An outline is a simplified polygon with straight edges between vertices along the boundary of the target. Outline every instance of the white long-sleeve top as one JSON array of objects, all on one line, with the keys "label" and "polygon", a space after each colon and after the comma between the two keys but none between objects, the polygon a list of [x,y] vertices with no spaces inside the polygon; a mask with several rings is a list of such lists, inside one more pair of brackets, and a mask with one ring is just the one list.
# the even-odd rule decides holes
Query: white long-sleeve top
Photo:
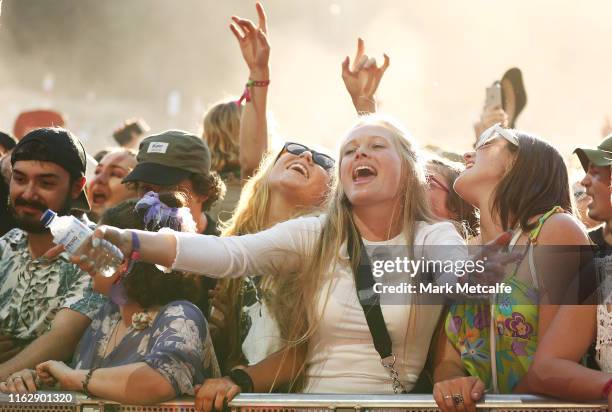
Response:
[{"label": "white long-sleeve top", "polygon": [[[359,303],[345,245],[338,253],[338,264],[325,277],[321,290],[331,292],[321,294],[317,307],[322,316],[316,331],[310,340],[306,368],[306,393],[367,393],[378,394],[393,393],[392,382],[375,349],[362,307]],[[177,254],[172,269],[206,274],[216,277],[238,277],[250,274],[274,274],[295,273],[304,267],[303,262],[311,257],[326,217],[304,217],[280,223],[260,233],[233,237],[206,236],[189,233],[177,233]],[[439,305],[419,305],[415,325],[416,333],[407,341],[410,311],[417,306],[408,305],[380,305],[397,359],[395,367],[405,387],[410,390],[416,381],[425,363],[430,343],[441,309]],[[446,246],[443,256],[424,256],[429,259],[442,259],[467,257],[465,243],[451,223],[443,222],[432,224],[420,222],[415,235],[415,260],[421,254],[442,253],[441,248],[424,248],[419,245]],[[406,245],[404,236],[400,235],[385,242],[370,242],[364,239],[365,246]]]}]

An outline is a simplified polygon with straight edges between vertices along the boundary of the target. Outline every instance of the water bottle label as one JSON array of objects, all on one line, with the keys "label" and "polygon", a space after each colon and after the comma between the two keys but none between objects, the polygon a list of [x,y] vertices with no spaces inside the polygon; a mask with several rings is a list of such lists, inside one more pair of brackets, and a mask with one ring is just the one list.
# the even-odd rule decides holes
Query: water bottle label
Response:
[{"label": "water bottle label", "polygon": [[63,237],[58,240],[70,254],[74,255],[80,247],[87,239],[91,234],[89,229],[83,225],[80,224],[76,225],[76,224],[71,226],[71,227]]}]

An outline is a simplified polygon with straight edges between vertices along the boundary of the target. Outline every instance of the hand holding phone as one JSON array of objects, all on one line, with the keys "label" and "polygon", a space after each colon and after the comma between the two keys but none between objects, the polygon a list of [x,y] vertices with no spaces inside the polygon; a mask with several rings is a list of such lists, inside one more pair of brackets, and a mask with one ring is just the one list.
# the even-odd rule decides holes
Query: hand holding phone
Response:
[{"label": "hand holding phone", "polygon": [[498,107],[503,109],[503,103],[501,85],[500,81],[495,81],[491,86],[486,88],[486,94],[485,107],[493,108],[494,107]]}]

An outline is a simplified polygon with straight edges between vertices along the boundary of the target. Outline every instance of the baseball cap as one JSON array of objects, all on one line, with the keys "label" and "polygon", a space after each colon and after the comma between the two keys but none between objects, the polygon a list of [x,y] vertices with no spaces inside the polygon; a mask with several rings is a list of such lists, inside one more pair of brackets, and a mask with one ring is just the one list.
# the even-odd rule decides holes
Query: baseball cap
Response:
[{"label": "baseball cap", "polygon": [[[20,148],[31,142],[37,142],[44,145],[48,156],[45,161],[56,163],[67,171],[71,176],[76,178],[85,176],[86,168],[86,153],[84,147],[77,137],[72,134],[69,130],[61,128],[41,128],[32,131],[24,136],[17,144],[11,155],[11,164],[14,165],[16,161],[20,160],[21,155]],[[86,212],[90,211],[90,207],[84,188],[77,199],[73,201],[72,208]]]},{"label": "baseball cap", "polygon": [[575,149],[574,152],[578,157],[585,172],[588,172],[589,163],[595,166],[608,166],[612,165],[612,134],[601,141],[597,147],[584,147]]},{"label": "baseball cap", "polygon": [[187,132],[179,130],[169,130],[160,134],[149,136],[140,143],[136,166],[129,175],[124,178],[123,183],[139,181],[162,186],[174,185],[187,178],[192,174],[198,174],[209,175],[211,165],[211,156],[209,148],[201,138]]}]

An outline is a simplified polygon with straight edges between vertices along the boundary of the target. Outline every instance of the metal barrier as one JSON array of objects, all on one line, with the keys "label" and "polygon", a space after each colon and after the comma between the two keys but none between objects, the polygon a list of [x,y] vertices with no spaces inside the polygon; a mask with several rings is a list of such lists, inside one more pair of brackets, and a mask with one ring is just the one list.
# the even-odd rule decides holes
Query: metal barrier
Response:
[{"label": "metal barrier", "polygon": [[[402,412],[438,412],[437,406],[431,395],[355,395],[279,394],[240,394],[228,405],[232,412]],[[152,412],[195,412],[193,398],[181,398],[155,405],[140,406],[132,405],[124,405],[100,399],[91,399],[79,392],[40,392],[45,394],[69,393],[73,395],[73,403],[42,403],[12,402],[8,395],[0,394],[0,412]],[[552,399],[529,395],[486,395],[484,400],[477,404],[478,412],[492,411],[497,412],[607,412],[607,404],[601,402],[589,403],[570,403]]]},{"label": "metal barrier", "polygon": [[[437,412],[438,409],[432,395],[341,395],[281,394],[242,394],[229,403],[233,412],[328,412],[332,411],[341,412],[397,412],[401,411],[420,412]],[[584,404],[572,403],[530,395],[486,395],[484,400],[476,405],[479,411],[493,410],[497,412],[509,411],[516,412],[536,411],[593,412],[607,411],[607,404],[601,403]]]}]

